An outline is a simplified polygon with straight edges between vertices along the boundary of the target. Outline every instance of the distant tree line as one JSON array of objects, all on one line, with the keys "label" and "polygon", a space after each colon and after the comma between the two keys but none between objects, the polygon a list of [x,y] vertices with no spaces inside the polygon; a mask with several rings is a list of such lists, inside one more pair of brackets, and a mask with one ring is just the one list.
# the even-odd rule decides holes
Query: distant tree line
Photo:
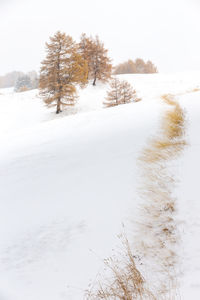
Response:
[{"label": "distant tree line", "polygon": [[8,73],[3,76],[0,76],[0,88],[5,88],[14,87],[16,82],[19,77],[23,75],[23,73],[22,72],[14,71],[9,73]]},{"label": "distant tree line", "polygon": [[123,63],[117,65],[114,69],[114,74],[142,74],[157,73],[158,71],[156,66],[149,60],[145,63],[144,59],[138,58],[134,61],[130,59],[127,61]]},{"label": "distant tree line", "polygon": [[19,91],[26,90],[34,89],[38,87],[38,82],[39,80],[38,75],[36,71],[32,71],[27,73],[25,73],[18,71],[14,71],[6,74],[5,76],[0,76],[0,88],[5,88],[14,87],[15,91]]}]

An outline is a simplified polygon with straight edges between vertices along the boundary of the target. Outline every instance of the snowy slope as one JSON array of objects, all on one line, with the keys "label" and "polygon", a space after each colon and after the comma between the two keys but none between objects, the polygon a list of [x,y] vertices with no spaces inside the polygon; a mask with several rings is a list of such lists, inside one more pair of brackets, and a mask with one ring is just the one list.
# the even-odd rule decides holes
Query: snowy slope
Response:
[{"label": "snowy slope", "polygon": [[[184,267],[183,288],[184,294],[194,292],[194,299],[199,299],[200,285],[198,281],[194,285],[186,280],[188,275],[191,281],[191,272],[199,273],[197,257],[199,253],[198,247],[189,234],[184,234],[187,227],[195,238],[200,232],[197,213],[198,203],[196,193],[191,195],[191,186],[194,192],[198,185],[198,172],[192,181],[191,175],[195,162],[189,163],[194,155],[198,162],[198,147],[192,147],[198,140],[199,124],[197,119],[200,108],[198,101],[200,93],[190,93],[200,85],[200,74],[158,75],[125,75],[119,76],[131,82],[144,101],[107,109],[102,106],[107,86],[91,87],[80,91],[80,99],[71,115],[57,116],[46,108],[37,96],[37,91],[16,94],[11,91],[0,91],[0,137],[1,141],[0,156],[0,241],[0,298],[7,300],[47,299],[51,300],[70,299],[83,299],[84,291],[103,266],[103,259],[109,255],[119,242],[117,236],[121,231],[122,223],[130,219],[130,211],[137,210],[137,158],[151,136],[157,132],[162,114],[166,107],[160,99],[161,95],[167,92],[177,94],[180,102],[185,106],[189,117],[188,133],[191,144],[183,158],[179,173],[181,180],[179,190],[180,198],[184,205],[180,204],[180,220],[185,222],[182,226],[185,244],[183,256],[187,259]],[[189,194],[195,211],[188,211],[188,198]],[[188,240],[193,246],[193,253],[187,245]],[[189,260],[190,254],[194,253],[194,261]],[[191,182],[189,186],[184,183]],[[190,299],[186,296],[182,299]],[[192,217],[193,223],[189,222]]]},{"label": "snowy slope", "polygon": [[200,233],[200,218],[199,214],[200,210],[199,196],[200,160],[199,156],[200,150],[200,92],[185,95],[180,98],[180,102],[185,110],[187,118],[187,137],[188,145],[182,158],[179,165],[179,170],[180,180],[178,190],[179,205],[178,207],[181,227],[182,265],[182,299],[192,299],[196,300],[200,299],[200,243],[199,239]]}]

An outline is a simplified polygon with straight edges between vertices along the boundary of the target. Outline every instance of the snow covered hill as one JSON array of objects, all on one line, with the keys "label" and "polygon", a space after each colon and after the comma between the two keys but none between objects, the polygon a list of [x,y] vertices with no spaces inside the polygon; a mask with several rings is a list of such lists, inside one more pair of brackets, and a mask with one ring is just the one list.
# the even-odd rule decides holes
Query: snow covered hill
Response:
[{"label": "snow covered hill", "polygon": [[[102,107],[107,87],[102,85],[95,87],[90,86],[84,90],[80,90],[80,97],[76,106],[70,112],[57,116],[53,110],[48,110],[37,95],[38,90],[17,94],[9,90],[0,90],[0,185],[0,300],[40,300],[83,299],[85,289],[103,267],[103,259],[109,256],[119,243],[117,235],[122,231],[122,221],[128,224],[137,212],[138,202],[137,192],[138,170],[137,162],[138,156],[151,137],[157,133],[163,113],[167,109],[160,96],[167,93],[175,94],[181,105],[185,108],[188,119],[187,135],[190,145],[178,164],[177,175],[181,180],[177,190],[179,202],[179,215],[183,245],[181,254],[184,262],[182,268],[183,272],[181,293],[184,300],[198,300],[200,293],[200,264],[198,260],[200,253],[200,245],[197,240],[200,231],[198,213],[198,180],[199,160],[198,156],[200,144],[199,132],[200,92],[200,73],[185,74],[123,75],[119,76],[128,80],[137,91],[142,101],[107,109]],[[188,297],[192,294],[193,298]]]}]

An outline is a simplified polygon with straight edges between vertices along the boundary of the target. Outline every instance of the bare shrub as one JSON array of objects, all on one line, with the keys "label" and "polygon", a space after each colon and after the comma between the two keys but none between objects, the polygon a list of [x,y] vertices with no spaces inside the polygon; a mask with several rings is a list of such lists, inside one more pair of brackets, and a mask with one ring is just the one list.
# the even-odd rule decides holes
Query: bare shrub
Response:
[{"label": "bare shrub", "polygon": [[111,107],[116,106],[122,104],[126,104],[128,103],[140,101],[141,99],[137,97],[137,95],[136,90],[133,89],[130,83],[124,80],[122,81],[115,77],[110,81],[110,86],[108,92],[107,90],[107,95],[105,99],[104,105],[107,107]]}]

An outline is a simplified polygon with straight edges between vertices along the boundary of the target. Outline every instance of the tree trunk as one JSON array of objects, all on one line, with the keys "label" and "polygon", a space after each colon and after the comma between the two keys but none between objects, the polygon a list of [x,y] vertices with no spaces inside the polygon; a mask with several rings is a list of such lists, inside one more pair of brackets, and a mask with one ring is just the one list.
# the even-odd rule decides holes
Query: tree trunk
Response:
[{"label": "tree trunk", "polygon": [[96,84],[96,75],[93,82],[93,86],[97,85]]},{"label": "tree trunk", "polygon": [[59,114],[61,111],[61,107],[60,109],[61,104],[60,97],[57,101],[57,105],[56,114]]}]

